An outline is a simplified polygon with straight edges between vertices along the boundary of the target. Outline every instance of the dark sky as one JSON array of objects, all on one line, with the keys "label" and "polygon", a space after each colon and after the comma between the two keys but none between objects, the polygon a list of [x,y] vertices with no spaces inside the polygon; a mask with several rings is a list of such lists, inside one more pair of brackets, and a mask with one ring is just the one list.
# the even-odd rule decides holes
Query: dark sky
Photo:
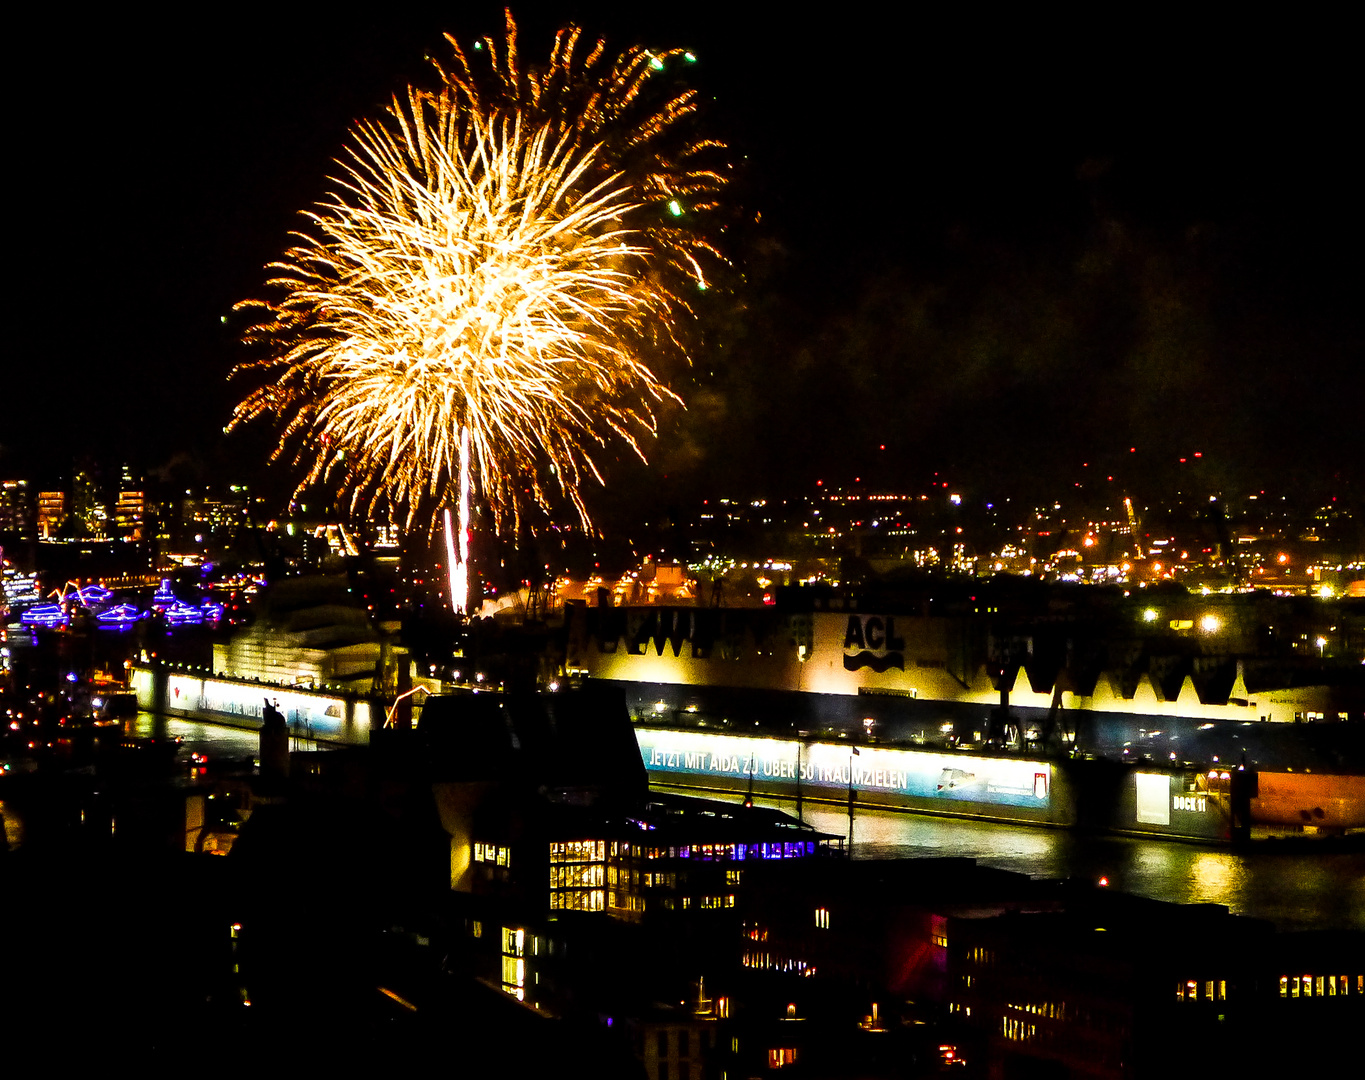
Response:
[{"label": "dark sky", "polygon": [[[731,142],[743,173],[732,194],[744,217],[729,243],[745,285],[708,313],[707,348],[680,387],[691,405],[652,452],[653,471],[618,469],[619,483],[765,490],[864,473],[916,482],[940,469],[987,488],[1068,474],[1086,459],[1159,473],[1197,449],[1226,484],[1293,482],[1361,468],[1359,87],[1345,29],[1282,14],[1276,23],[1193,22],[1144,10],[1083,20],[871,14],[870,7],[831,5],[819,19],[797,20],[792,5],[536,5],[518,7],[524,56],[544,53],[553,27],[574,18],[618,44],[687,45],[702,58],[691,78],[709,96],[707,125]],[[165,21],[124,8],[77,19],[52,6],[15,24],[10,88],[11,300],[0,434],[0,473],[59,476],[80,452],[151,468],[182,452],[201,459],[212,476],[257,470],[270,436],[220,436],[236,392],[224,379],[241,354],[231,304],[259,292],[265,263],[280,252],[298,211],[320,196],[351,120],[372,113],[409,80],[426,78],[423,53],[441,54],[443,29],[466,39],[500,28],[500,6],[396,4],[352,20],[327,7],[224,8]]]}]

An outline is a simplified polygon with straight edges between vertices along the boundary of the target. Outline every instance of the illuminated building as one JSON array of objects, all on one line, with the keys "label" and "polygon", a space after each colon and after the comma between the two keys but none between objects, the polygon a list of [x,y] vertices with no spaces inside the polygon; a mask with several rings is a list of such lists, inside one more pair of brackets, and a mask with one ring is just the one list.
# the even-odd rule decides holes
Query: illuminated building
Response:
[{"label": "illuminated building", "polygon": [[[788,771],[757,775],[760,790],[789,797],[801,791],[793,769],[800,769],[807,796],[838,800],[840,784],[808,770],[843,768],[849,739],[866,750],[855,789],[900,808],[1075,824],[1068,793],[1089,783],[1072,749],[1132,766],[1146,764],[1162,786],[1163,813],[1139,813],[1136,777],[1121,771],[1121,814],[1094,826],[1211,837],[1252,829],[1328,835],[1365,827],[1365,776],[1348,721],[1365,717],[1358,662],[1365,654],[1365,621],[1346,605],[1299,610],[1288,601],[1166,593],[1124,598],[1082,589],[1014,582],[916,586],[900,591],[809,589],[780,593],[772,610],[683,607],[569,607],[564,670],[621,687],[635,716],[642,750],[656,737],[719,761],[754,756]],[[943,769],[975,778],[982,790],[1017,794],[1026,807],[950,806],[944,800],[955,784],[924,785]],[[651,766],[661,782],[719,791],[744,791],[747,777],[731,768]],[[1207,772],[1220,763],[1237,762],[1237,776],[1227,789],[1210,790]],[[1026,777],[996,778],[994,769],[1020,767],[1037,760]],[[1284,728],[1310,719],[1321,723],[1311,738]],[[1267,657],[1265,624],[1279,634],[1279,656]],[[901,781],[879,783],[870,760],[887,758],[876,767]],[[1259,793],[1241,786],[1249,770],[1260,777]],[[885,747],[871,746],[864,731],[870,722]],[[934,762],[933,753],[959,755],[966,749],[973,757]],[[763,743],[771,753],[753,753],[750,743]]]},{"label": "illuminated building", "polygon": [[[1365,700],[1351,682],[1319,678],[1317,636],[1335,647],[1347,635],[1357,658],[1365,655],[1365,622],[1350,609],[1324,609],[1309,622],[1292,610],[1231,597],[1167,596],[1158,609],[1148,600],[1058,595],[1054,614],[1049,593],[1027,594],[1019,584],[982,583],[914,588],[904,594],[793,588],[779,595],[774,611],[685,607],[596,608],[576,605],[570,609],[565,668],[623,685],[641,710],[662,698],[671,713],[686,702],[688,688],[723,687],[821,696],[835,715],[863,708],[855,699],[958,704],[977,718],[971,730],[986,738],[988,714],[1006,693],[1010,709],[1035,722],[1111,715],[1145,728],[1159,721],[1291,721],[1309,711],[1340,719],[1365,716]],[[1265,624],[1300,630],[1303,671],[1287,679],[1286,660],[1265,660]]]},{"label": "illuminated building", "polygon": [[108,515],[100,493],[99,486],[91,470],[86,467],[76,470],[72,480],[71,514],[75,521],[79,534],[94,539],[106,537]]},{"label": "illuminated building", "polygon": [[122,490],[119,494],[114,513],[116,535],[125,540],[134,542],[143,540],[146,509],[143,491]]},{"label": "illuminated building", "polygon": [[[451,886],[458,891],[497,897],[520,896],[519,907],[553,917],[558,912],[600,913],[630,922],[732,910],[747,867],[765,862],[813,858],[826,852],[833,837],[816,832],[777,810],[648,792],[643,766],[618,696],[581,693],[548,694],[529,699],[492,694],[431,697],[424,706],[421,724],[426,744],[448,755],[461,746],[478,747],[483,761],[466,766],[487,775],[539,777],[545,792],[512,809],[505,794],[477,793],[456,782],[438,785],[437,796],[447,830],[452,833]],[[614,716],[609,724],[592,713],[594,701]]]},{"label": "illuminated building", "polygon": [[7,533],[22,537],[28,537],[33,526],[33,510],[27,480],[7,480],[0,483],[0,534]]},{"label": "illuminated building", "polygon": [[368,691],[375,677],[384,647],[370,623],[369,612],[358,604],[344,576],[290,578],[276,583],[260,598],[258,617],[252,625],[236,631],[227,642],[213,644],[213,670],[233,677],[286,685],[326,685],[342,683]]},{"label": "illuminated building", "polygon": [[[473,693],[428,698],[415,729],[397,723],[373,735],[369,749],[331,750],[297,759],[295,770],[304,789],[319,796],[356,798],[383,789],[388,810],[408,820],[421,879],[449,887],[448,924],[465,928],[458,950],[473,973],[536,1010],[554,1015],[585,1007],[620,1020],[639,1016],[648,1001],[678,999],[673,991],[643,990],[654,979],[697,979],[716,950],[728,954],[747,873],[759,865],[793,865],[828,855],[832,839],[776,811],[702,799],[651,794],[620,695],[568,691],[531,696]],[[686,1016],[649,1020],[653,1054],[660,1029],[666,1034],[666,1060],[701,1064],[704,1044],[693,1020]],[[658,952],[666,941],[681,950],[675,960],[640,964],[640,957]]]},{"label": "illuminated building", "polygon": [[38,535],[40,539],[48,540],[56,537],[67,517],[67,495],[63,492],[57,491],[39,492],[37,517]]}]

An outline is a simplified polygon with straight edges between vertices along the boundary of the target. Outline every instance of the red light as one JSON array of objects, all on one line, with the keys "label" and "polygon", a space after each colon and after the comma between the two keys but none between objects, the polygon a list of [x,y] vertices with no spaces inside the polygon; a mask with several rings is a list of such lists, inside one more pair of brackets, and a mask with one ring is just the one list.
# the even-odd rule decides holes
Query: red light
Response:
[{"label": "red light", "polygon": [[1106,876],[1102,876],[1098,882],[1099,886],[1103,887],[1108,886],[1109,882],[1108,878]]}]

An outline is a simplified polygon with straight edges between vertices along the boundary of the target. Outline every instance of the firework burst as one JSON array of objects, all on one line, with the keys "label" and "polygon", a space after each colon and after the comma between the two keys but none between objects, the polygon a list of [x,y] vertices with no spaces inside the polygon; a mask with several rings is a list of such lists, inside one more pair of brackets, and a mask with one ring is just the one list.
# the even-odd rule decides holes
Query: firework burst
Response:
[{"label": "firework burst", "polygon": [[685,55],[633,49],[612,59],[599,41],[579,60],[579,30],[561,30],[546,68],[521,68],[511,16],[505,42],[482,42],[489,70],[479,76],[452,39],[455,61],[433,92],[411,89],[380,118],[355,126],[334,192],[312,212],[268,283],[273,299],[244,303],[260,317],[246,337],[266,358],[241,366],[268,376],[236,409],[233,424],[268,416],[283,426],[279,454],[294,453],[305,486],[324,481],[348,496],[353,510],[399,512],[412,524],[457,500],[462,463],[496,527],[517,529],[527,509],[568,501],[585,527],[591,523],[581,488],[588,477],[602,479],[593,455],[618,439],[642,456],[642,440],[656,433],[658,406],[676,398],[659,372],[684,352],[679,326],[691,318],[688,297],[709,284],[705,267],[720,258],[700,228],[723,181],[720,171],[702,165],[719,144],[687,139],[682,122],[694,109],[692,93],[658,84],[665,68]]}]

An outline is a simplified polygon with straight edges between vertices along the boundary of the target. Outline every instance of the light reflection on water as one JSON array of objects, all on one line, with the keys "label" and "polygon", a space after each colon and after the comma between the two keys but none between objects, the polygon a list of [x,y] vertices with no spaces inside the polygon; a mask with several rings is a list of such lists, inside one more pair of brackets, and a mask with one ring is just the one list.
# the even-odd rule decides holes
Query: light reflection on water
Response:
[{"label": "light reflection on water", "polygon": [[[1225,905],[1234,913],[1270,920],[1283,930],[1332,929],[1365,930],[1365,852],[1336,850],[1331,841],[1307,841],[1290,846],[1282,841],[1266,841],[1246,852],[1186,843],[1106,836],[859,809],[854,818],[854,858],[927,857],[969,857],[983,865],[1048,878],[1108,879],[1112,888],[1161,900]],[[805,804],[804,820],[821,831],[848,836],[847,812]],[[795,800],[755,799],[756,803],[795,813]]]},{"label": "light reflection on water", "polygon": [[[180,737],[183,741],[185,753],[196,752],[214,758],[236,759],[256,757],[259,751],[259,731],[252,729],[239,728],[215,723],[206,723],[175,718],[165,718],[165,734],[171,737]],[[149,737],[155,733],[156,716],[148,712],[139,712],[127,729],[130,734]],[[291,739],[291,746],[300,749],[320,748],[310,740]]]},{"label": "light reflection on water", "polygon": [[[1247,852],[1185,843],[1082,834],[1065,831],[857,809],[854,821],[854,858],[927,857],[968,857],[984,865],[1044,878],[1108,879],[1112,888],[1177,903],[1221,903],[1235,913],[1265,919],[1286,930],[1319,929],[1365,929],[1365,853],[1334,851],[1330,841],[1289,846],[1270,840]],[[186,750],[223,758],[255,757],[259,746],[257,731],[169,718],[166,733],[184,738]],[[848,816],[843,810],[805,803],[803,818],[817,829],[844,837],[848,831]],[[141,735],[153,734],[152,714],[139,713],[132,730]],[[795,813],[795,800],[755,798],[756,803]]]}]

